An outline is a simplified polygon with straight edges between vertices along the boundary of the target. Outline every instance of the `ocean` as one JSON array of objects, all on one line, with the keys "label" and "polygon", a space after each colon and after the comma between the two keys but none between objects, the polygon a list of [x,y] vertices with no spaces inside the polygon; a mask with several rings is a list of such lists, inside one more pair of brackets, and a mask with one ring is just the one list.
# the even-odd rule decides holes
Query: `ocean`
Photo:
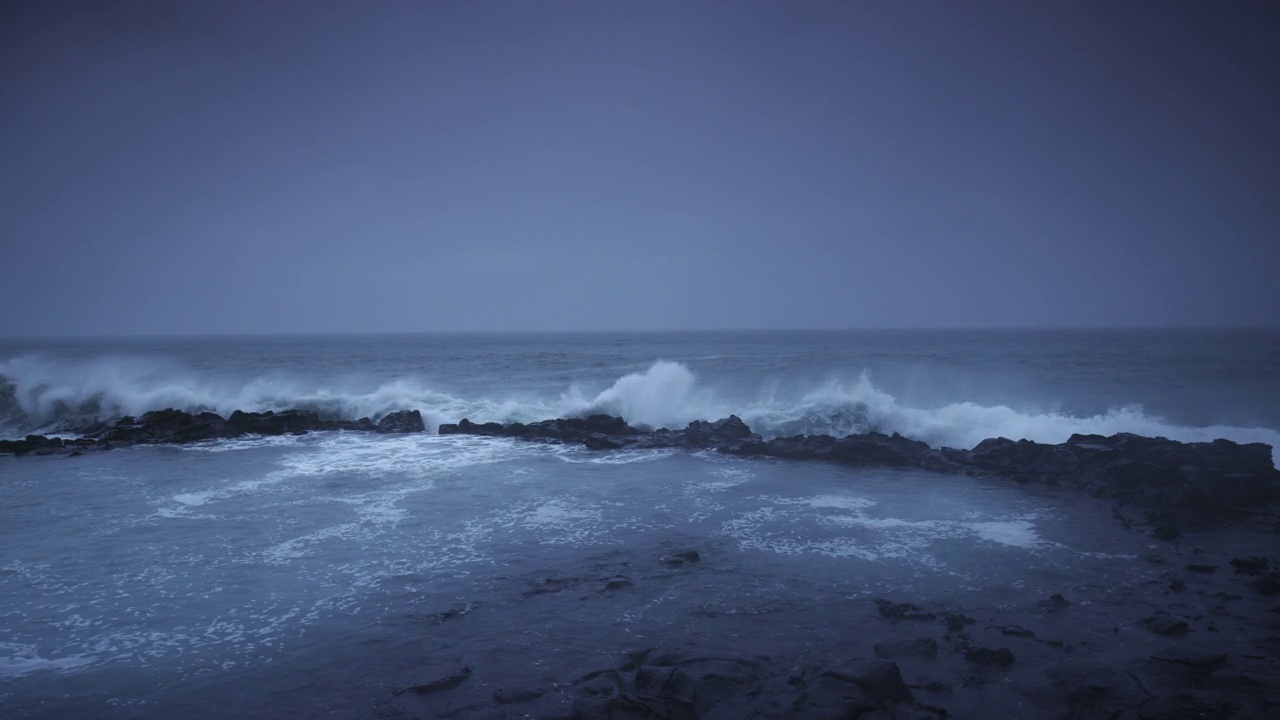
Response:
[{"label": "ocean", "polygon": [[[989,436],[1062,443],[1073,433],[1135,433],[1191,442],[1221,438],[1280,446],[1280,331],[1270,330],[851,331],[281,336],[0,341],[0,437],[67,433],[95,421],[170,407],[221,413],[305,408],[350,419],[418,408],[429,432],[409,435],[333,432],[91,452],[79,457],[0,457],[0,715],[7,717],[386,717],[413,713],[396,693],[436,667],[469,667],[466,682],[433,698],[429,713],[466,717],[500,686],[536,687],[543,708],[581,675],[642,647],[814,659],[863,652],[876,635],[864,608],[879,597],[998,609],[1059,593],[1104,595],[1147,578],[1132,565],[1145,543],[1117,524],[1079,521],[1091,499],[988,479],[743,458],[670,450],[603,451],[507,439],[436,435],[438,423],[530,420],[604,412],[656,429],[737,414],[760,434],[895,432],[939,446],[969,448]],[[661,558],[692,549],[701,561],[677,568]]]}]

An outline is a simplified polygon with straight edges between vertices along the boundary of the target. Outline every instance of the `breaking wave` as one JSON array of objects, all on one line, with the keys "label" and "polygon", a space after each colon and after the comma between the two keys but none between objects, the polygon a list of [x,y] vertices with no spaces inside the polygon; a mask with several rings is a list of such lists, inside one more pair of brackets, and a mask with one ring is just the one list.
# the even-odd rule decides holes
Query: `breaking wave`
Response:
[{"label": "breaking wave", "polygon": [[553,417],[597,413],[618,414],[634,424],[651,427],[680,427],[696,419],[715,419],[736,413],[764,436],[823,433],[838,435],[871,431],[894,432],[938,446],[970,448],[990,436],[1061,443],[1074,433],[1134,433],[1186,441],[1203,441],[1224,438],[1240,442],[1263,442],[1280,449],[1280,432],[1265,427],[1181,426],[1147,414],[1140,405],[1119,406],[1095,415],[1019,411],[1007,406],[957,402],[934,407],[910,407],[874,384],[866,372],[854,380],[833,380],[789,396],[730,397],[705,386],[685,364],[662,360],[643,371],[624,375],[599,392],[574,386],[542,397],[460,397],[434,389],[410,377],[378,383],[306,381],[280,374],[247,378],[225,377],[139,358],[102,358],[80,362],[53,362],[27,355],[0,363],[0,436],[71,430],[97,421],[169,407],[227,415],[237,409],[251,411],[310,409],[330,417],[375,418],[398,409],[420,409],[429,427],[467,417],[476,421],[528,422]]}]

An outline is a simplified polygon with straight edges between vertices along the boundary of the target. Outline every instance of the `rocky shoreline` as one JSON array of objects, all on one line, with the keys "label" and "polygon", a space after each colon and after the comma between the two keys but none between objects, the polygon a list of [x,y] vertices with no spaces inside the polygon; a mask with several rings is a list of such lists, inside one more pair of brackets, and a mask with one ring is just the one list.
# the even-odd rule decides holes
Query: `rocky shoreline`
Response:
[{"label": "rocky shoreline", "polygon": [[[910,468],[935,472],[1004,477],[1016,482],[1068,487],[1117,502],[1117,515],[1127,523],[1139,519],[1123,516],[1124,508],[1132,505],[1144,513],[1140,520],[1158,526],[1157,531],[1172,538],[1180,525],[1220,521],[1241,513],[1262,509],[1280,500],[1280,473],[1273,464],[1271,447],[1262,443],[1240,444],[1225,440],[1189,443],[1122,433],[1110,436],[1073,434],[1065,443],[1051,444],[1001,438],[986,439],[971,450],[938,448],[896,434],[869,433],[844,436],[802,435],[764,439],[735,415],[716,421],[694,421],[681,430],[634,428],[621,417],[594,415],[580,418],[561,418],[532,423],[474,423],[467,420],[439,425],[438,434],[518,438],[531,441],[576,444],[597,450],[666,448],[715,451],[729,455],[803,461],[820,461],[863,467]],[[71,439],[33,434],[18,440],[0,440],[0,455],[76,454],[142,444],[173,444],[252,436],[273,436],[335,430],[385,433],[425,432],[426,428],[419,410],[394,411],[378,420],[328,420],[309,410],[254,413],[236,411],[226,418],[211,412],[196,413],[167,409],[73,430]]]},{"label": "rocky shoreline", "polygon": [[[1089,516],[1133,530],[1133,542],[1117,553],[1135,552],[1133,581],[1081,581],[1049,597],[1012,597],[999,607],[965,607],[904,595],[850,601],[838,624],[852,630],[843,659],[764,657],[737,649],[618,649],[616,663],[556,675],[505,676],[480,659],[430,658],[423,667],[387,680],[379,717],[697,718],[1053,718],[1131,720],[1150,718],[1264,718],[1280,713],[1280,527],[1275,514],[1280,482],[1268,445],[1225,442],[1189,443],[1130,435],[1077,435],[1058,445],[990,438],[971,450],[940,449],[894,434],[761,438],[736,416],[674,430],[634,428],[622,418],[598,415],[521,424],[459,422],[439,426],[439,434],[518,438],[532,442],[568,443],[602,451],[652,447],[709,451],[762,460],[819,461],[862,467],[908,468],[946,475],[971,475],[1064,490],[1102,509]],[[221,415],[164,410],[77,430],[73,439],[39,436],[0,442],[0,452],[18,455],[75,455],[91,450],[333,430],[389,433],[426,431],[418,411],[395,412],[379,420],[331,421],[307,411]],[[513,601],[560,607],[575,597],[610,604],[686,573],[714,572],[716,559],[690,549],[647,561],[652,567],[624,564],[512,588]],[[441,610],[440,623],[476,622],[469,608]]]}]

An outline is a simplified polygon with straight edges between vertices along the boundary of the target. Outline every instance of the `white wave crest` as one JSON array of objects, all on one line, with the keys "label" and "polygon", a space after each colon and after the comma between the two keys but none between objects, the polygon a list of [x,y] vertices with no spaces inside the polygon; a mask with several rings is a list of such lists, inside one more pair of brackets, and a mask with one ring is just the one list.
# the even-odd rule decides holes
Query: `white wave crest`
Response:
[{"label": "white wave crest", "polygon": [[712,391],[685,364],[661,359],[643,371],[626,374],[599,392],[574,386],[554,397],[555,388],[547,388],[542,396],[515,397],[498,395],[464,398],[433,389],[418,379],[305,381],[278,373],[245,379],[192,370],[148,359],[113,357],[77,362],[56,361],[27,356],[0,362],[0,424],[6,432],[72,428],[98,420],[171,407],[192,411],[209,410],[226,416],[234,410],[258,411],[306,408],[337,418],[377,417],[399,409],[420,409],[429,428],[466,417],[476,421],[522,422],[590,413],[620,415],[635,425],[676,428],[698,419],[719,419],[735,412],[763,436],[824,433],[838,435],[869,431],[896,432],[936,446],[970,448],[986,438],[1003,437],[1053,443],[1065,441],[1072,433],[1110,434],[1128,432],[1183,441],[1228,440],[1267,443],[1280,454],[1280,433],[1270,427],[1181,426],[1148,414],[1138,405],[1120,405],[1094,415],[1018,410],[1008,406],[958,402],[932,407],[910,407],[874,384],[866,372],[853,381],[833,380],[799,393],[737,397]]},{"label": "white wave crest", "polygon": [[562,408],[566,414],[600,413],[625,417],[629,422],[654,428],[683,426],[700,417],[695,415],[702,403],[695,402],[696,377],[684,364],[659,359],[643,373],[631,373],[620,378],[610,387],[589,400],[584,400],[577,389],[573,389],[562,398]]}]

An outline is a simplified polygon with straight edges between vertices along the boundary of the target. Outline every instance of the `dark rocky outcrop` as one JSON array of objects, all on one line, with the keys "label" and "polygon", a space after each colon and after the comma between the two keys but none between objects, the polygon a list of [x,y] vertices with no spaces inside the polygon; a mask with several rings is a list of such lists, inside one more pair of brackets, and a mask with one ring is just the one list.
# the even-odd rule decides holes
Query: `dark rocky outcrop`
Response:
[{"label": "dark rocky outcrop", "polygon": [[420,411],[416,410],[404,410],[390,413],[382,418],[376,425],[376,433],[419,433],[425,431],[425,426]]},{"label": "dark rocky outcrop", "polygon": [[1178,527],[1189,521],[1216,519],[1219,514],[1280,500],[1280,476],[1273,464],[1270,447],[1261,443],[1239,444],[1227,440],[1187,443],[1122,433],[1111,436],[1073,435],[1066,443],[1048,444],[1001,438],[987,439],[971,450],[937,449],[900,435],[872,432],[838,438],[828,435],[801,435],[763,440],[735,415],[715,422],[695,421],[682,430],[641,430],[627,425],[622,418],[597,415],[589,417],[550,420],[528,424],[475,424],[467,420],[440,426],[440,434],[473,434],[581,444],[593,449],[640,448],[709,448],[731,455],[799,460],[819,460],[848,465],[918,469],[939,472],[979,474],[1072,488],[1147,509],[1147,520],[1158,527],[1160,537],[1177,542],[1181,537]]},{"label": "dark rocky outcrop", "polygon": [[173,409],[150,411],[138,417],[125,416],[112,423],[98,423],[74,431],[79,437],[70,440],[54,437],[31,435],[22,440],[0,441],[0,454],[51,454],[57,452],[73,452],[91,448],[106,449],[142,444],[178,444],[255,435],[264,436],[296,435],[316,431],[344,430],[378,432],[423,432],[425,428],[419,411],[397,411],[386,416],[377,424],[368,418],[353,421],[324,419],[315,411],[298,410],[255,412],[234,411],[227,419],[213,412],[192,413]]},{"label": "dark rocky outcrop", "polygon": [[[1146,507],[1155,512],[1154,517],[1185,518],[1187,514],[1211,514],[1223,509],[1256,505],[1280,498],[1280,479],[1272,460],[1272,448],[1262,443],[1240,444],[1225,440],[1191,443],[1121,433],[1110,436],[1073,434],[1065,443],[1054,445],[1000,438],[985,440],[970,451],[947,449],[941,451],[949,460],[969,468],[1026,481],[1073,486],[1096,496],[1114,498]],[[1175,524],[1158,523],[1161,539],[1177,540],[1180,535]]]},{"label": "dark rocky outcrop", "polygon": [[[838,438],[828,435],[808,435],[763,439],[735,415],[716,421],[693,421],[682,429],[640,429],[617,417],[601,414],[528,423],[474,423],[467,419],[438,426],[439,434],[474,435],[574,444],[600,450],[635,448],[710,449],[730,455],[795,460],[818,460],[856,466],[918,469],[936,472],[979,474],[1073,488],[1118,501],[1115,514],[1128,524],[1132,523],[1118,509],[1128,503],[1145,509],[1158,537],[1177,543],[1183,538],[1179,528],[1190,522],[1217,519],[1223,514],[1280,500],[1280,476],[1273,464],[1270,447],[1261,443],[1239,444],[1225,440],[1189,443],[1122,433],[1110,436],[1072,435],[1065,443],[1048,444],[1002,438],[986,439],[971,450],[938,449],[900,435],[871,432]],[[32,435],[22,440],[0,441],[0,454],[46,454],[138,444],[179,443],[254,435],[282,435],[324,430],[353,430],[389,433],[421,432],[426,430],[419,410],[405,410],[387,414],[376,424],[368,418],[352,421],[326,419],[309,410],[254,413],[235,411],[227,419],[210,412],[194,413],[169,409],[81,429],[74,441]]]},{"label": "dark rocky outcrop", "polygon": [[0,440],[0,454],[26,455],[31,453],[38,454],[50,454],[63,450],[67,444],[62,438],[51,438],[39,435],[29,435],[21,440]]}]

